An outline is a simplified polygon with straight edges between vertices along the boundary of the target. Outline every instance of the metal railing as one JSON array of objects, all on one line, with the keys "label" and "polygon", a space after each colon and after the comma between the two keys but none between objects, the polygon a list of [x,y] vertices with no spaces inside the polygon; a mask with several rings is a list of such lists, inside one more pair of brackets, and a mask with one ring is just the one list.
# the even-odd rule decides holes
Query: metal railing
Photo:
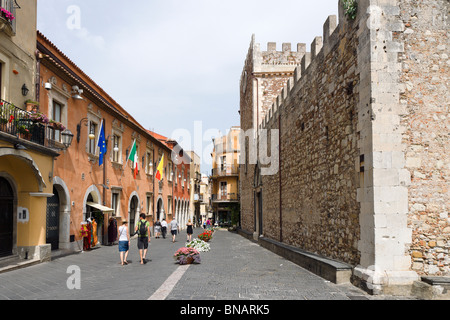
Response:
[{"label": "metal railing", "polygon": [[229,176],[238,175],[239,173],[239,166],[237,165],[223,165],[212,169],[212,176]]},{"label": "metal railing", "polygon": [[212,194],[211,199],[212,197],[212,201],[224,201],[235,202],[240,200],[240,195],[235,193],[224,193],[220,194]]},{"label": "metal railing", "polygon": [[13,104],[3,100],[0,100],[0,131],[17,137],[18,138],[30,141],[37,144],[50,147],[55,144],[52,138],[54,134],[54,129],[49,127],[45,124],[38,122],[32,113],[26,111],[17,107]]}]

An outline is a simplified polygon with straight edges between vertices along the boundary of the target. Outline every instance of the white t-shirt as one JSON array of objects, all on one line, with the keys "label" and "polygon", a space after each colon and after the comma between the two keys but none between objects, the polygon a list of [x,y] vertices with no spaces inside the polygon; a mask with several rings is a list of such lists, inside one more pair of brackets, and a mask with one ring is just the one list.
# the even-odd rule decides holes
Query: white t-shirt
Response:
[{"label": "white t-shirt", "polygon": [[119,241],[128,241],[128,235],[127,237],[128,231],[128,230],[126,226],[120,226],[119,228],[119,232],[120,238],[119,236]]},{"label": "white t-shirt", "polygon": [[178,222],[175,220],[173,220],[170,222],[171,230],[177,230],[178,226]]},{"label": "white t-shirt", "polygon": [[167,227],[167,223],[164,219],[161,223],[162,228],[163,227]]}]

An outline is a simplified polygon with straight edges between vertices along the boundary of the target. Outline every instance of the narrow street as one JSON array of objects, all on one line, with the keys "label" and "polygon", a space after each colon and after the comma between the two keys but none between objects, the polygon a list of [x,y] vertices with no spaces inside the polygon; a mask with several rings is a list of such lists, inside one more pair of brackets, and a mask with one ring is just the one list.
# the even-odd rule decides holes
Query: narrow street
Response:
[{"label": "narrow street", "polygon": [[[177,249],[184,246],[186,235],[183,231],[173,244],[170,238],[152,239],[147,264],[140,265],[136,240],[132,240],[128,266],[121,266],[119,262],[118,247],[101,247],[91,251],[58,258],[50,262],[0,274],[0,300],[150,300],[305,300],[370,300],[395,299],[387,297],[373,297],[350,285],[335,285],[313,274],[234,233],[218,229],[210,243],[212,250],[201,254],[202,263],[197,265],[180,266],[174,262],[172,256]],[[69,290],[68,281],[74,267],[81,271],[80,288]],[[196,229],[194,233],[199,234],[200,229]]]}]

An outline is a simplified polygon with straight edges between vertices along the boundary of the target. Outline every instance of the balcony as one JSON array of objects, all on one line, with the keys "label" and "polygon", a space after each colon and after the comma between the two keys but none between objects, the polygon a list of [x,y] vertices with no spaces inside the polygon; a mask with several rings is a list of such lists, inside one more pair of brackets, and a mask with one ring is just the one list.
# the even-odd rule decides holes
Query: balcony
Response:
[{"label": "balcony", "polygon": [[212,202],[239,202],[240,200],[240,195],[235,193],[223,193],[219,194],[213,194],[212,197]]},{"label": "balcony", "polygon": [[65,130],[63,128],[53,127],[51,125],[47,124],[48,120],[45,115],[35,113],[31,113],[21,109],[6,101],[0,99],[0,132],[2,132],[22,140],[31,142],[41,146],[56,149],[62,149],[64,145],[59,141],[61,138],[61,130]]},{"label": "balcony", "polygon": [[0,31],[4,32],[11,37],[15,35],[16,27],[16,21],[15,17],[16,11],[17,6],[15,0],[0,0]]},{"label": "balcony", "polygon": [[212,169],[212,176],[215,177],[237,176],[239,175],[239,166],[237,165],[221,165],[220,167]]}]

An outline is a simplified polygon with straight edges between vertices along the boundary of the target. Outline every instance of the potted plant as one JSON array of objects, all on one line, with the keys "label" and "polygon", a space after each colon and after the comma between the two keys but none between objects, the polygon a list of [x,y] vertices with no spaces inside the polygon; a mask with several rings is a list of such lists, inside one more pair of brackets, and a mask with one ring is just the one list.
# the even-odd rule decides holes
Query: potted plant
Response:
[{"label": "potted plant", "polygon": [[186,247],[189,248],[193,248],[198,251],[201,252],[206,252],[210,251],[210,245],[204,241],[199,239],[195,239],[191,241],[187,243],[186,242]]},{"label": "potted plant", "polygon": [[33,112],[32,114],[31,112],[30,118],[33,122],[38,123],[45,124],[43,125],[49,124],[50,120],[48,118],[45,114],[38,112]]},{"label": "potted plant", "polygon": [[38,112],[39,108],[39,102],[37,102],[29,99],[25,101],[26,106],[26,110],[29,112]]},{"label": "potted plant", "polygon": [[178,249],[174,255],[174,258],[178,264],[182,265],[195,263],[196,264],[202,263],[201,262],[200,253],[196,249],[192,248],[183,247],[183,248]]},{"label": "potted plant", "polygon": [[49,126],[50,126],[54,129],[56,130],[63,131],[66,129],[64,125],[62,123],[52,120],[49,121]]},{"label": "potted plant", "polygon": [[203,241],[208,242],[211,240],[212,236],[212,231],[208,230],[209,231],[206,231],[198,235],[198,238]]},{"label": "potted plant", "polygon": [[15,18],[13,14],[7,10],[3,8],[0,7],[1,16],[5,18],[7,21],[12,22]]}]

